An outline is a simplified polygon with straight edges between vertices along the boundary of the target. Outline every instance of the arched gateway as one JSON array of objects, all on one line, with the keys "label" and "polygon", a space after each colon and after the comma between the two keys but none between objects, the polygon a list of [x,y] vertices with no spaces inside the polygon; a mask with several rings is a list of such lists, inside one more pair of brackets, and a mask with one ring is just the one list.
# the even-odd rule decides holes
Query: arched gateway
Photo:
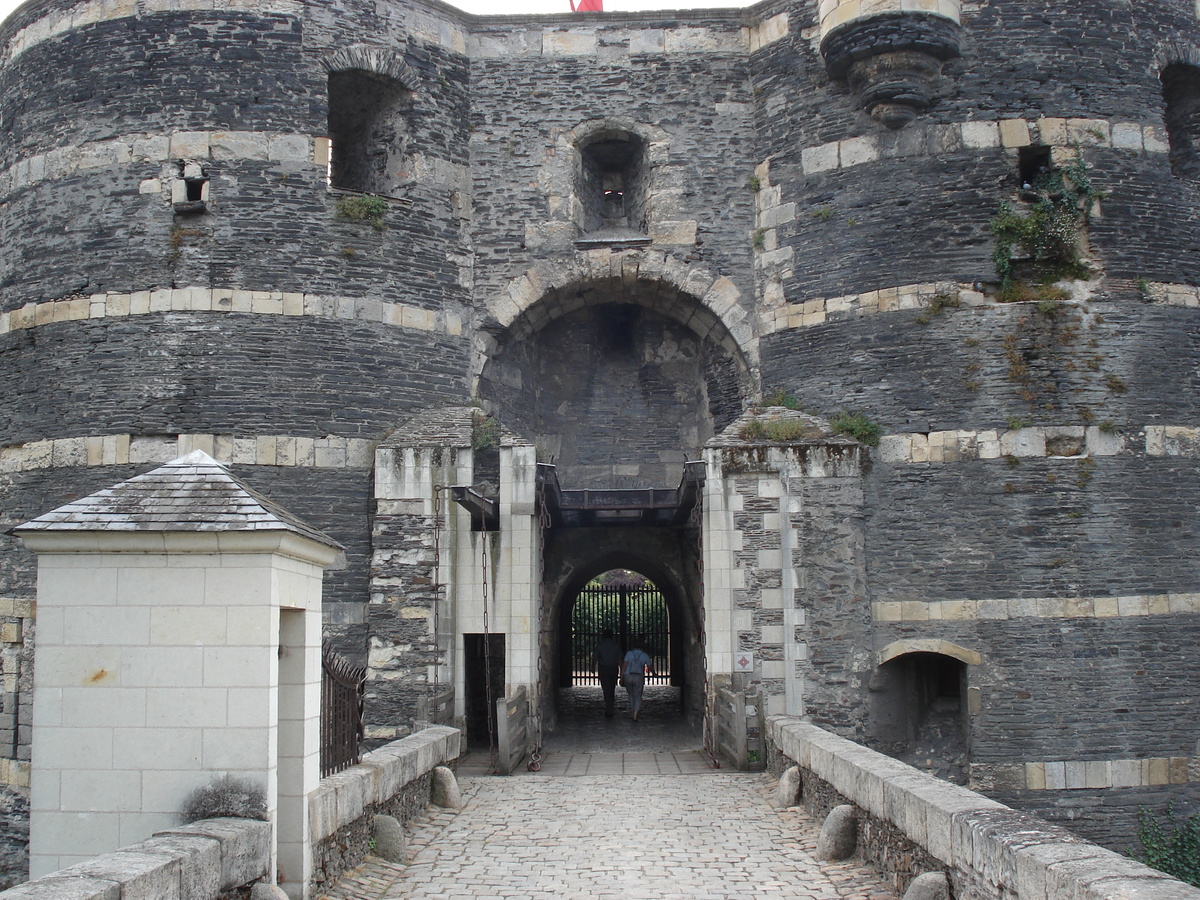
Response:
[{"label": "arched gateway", "polygon": [[[652,254],[629,251],[595,271],[581,264],[546,288],[539,302],[512,301],[479,349],[477,406],[432,410],[401,427],[376,452],[367,721],[367,737],[379,741],[405,733],[433,698],[454,690],[453,711],[478,743],[494,732],[497,699],[530,695],[534,735],[555,727],[555,695],[588,660],[572,630],[571,614],[588,582],[612,568],[635,570],[660,591],[669,623],[663,649],[685,714],[695,726],[712,725],[714,688],[744,679],[759,686],[769,712],[803,712],[805,670],[811,667],[801,581],[804,540],[842,546],[839,581],[853,591],[861,582],[859,537],[844,521],[861,501],[856,443],[828,436],[816,420],[788,410],[754,410],[756,357],[734,336],[744,325],[712,277],[683,267],[660,279],[619,277],[613,271],[640,271]],[[797,418],[795,435],[763,444],[750,419],[760,416]],[[841,653],[866,636],[839,622],[821,652]],[[846,704],[836,689],[807,693],[835,711]],[[860,606],[850,605],[850,619],[862,619]],[[827,561],[814,556],[817,574]]]}]

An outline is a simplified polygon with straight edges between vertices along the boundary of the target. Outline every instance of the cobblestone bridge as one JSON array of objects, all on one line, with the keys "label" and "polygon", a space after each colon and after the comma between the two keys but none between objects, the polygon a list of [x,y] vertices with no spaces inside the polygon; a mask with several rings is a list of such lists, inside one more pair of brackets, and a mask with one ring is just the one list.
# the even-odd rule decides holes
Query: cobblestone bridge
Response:
[{"label": "cobblestone bridge", "polygon": [[820,827],[800,808],[775,810],[769,802],[774,783],[768,776],[710,769],[704,755],[672,728],[667,717],[649,716],[644,729],[625,720],[600,720],[596,730],[576,728],[569,718],[548,750],[543,771],[504,778],[487,776],[477,761],[459,769],[464,808],[456,812],[431,808],[409,828],[409,866],[399,866],[372,859],[326,891],[329,900],[381,900],[385,898],[500,898],[616,900],[741,900],[752,897],[809,900],[896,900],[896,895],[861,862],[819,863],[812,857]]}]

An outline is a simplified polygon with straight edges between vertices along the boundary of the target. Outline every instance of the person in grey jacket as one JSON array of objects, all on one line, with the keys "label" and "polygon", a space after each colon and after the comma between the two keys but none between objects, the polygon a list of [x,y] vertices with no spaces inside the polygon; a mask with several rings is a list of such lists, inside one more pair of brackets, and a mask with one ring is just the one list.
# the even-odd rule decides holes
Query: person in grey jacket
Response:
[{"label": "person in grey jacket", "polygon": [[644,649],[644,639],[639,634],[631,640],[631,649],[626,653],[621,665],[621,679],[629,697],[629,703],[633,721],[638,721],[646,674],[654,675],[650,656]]}]

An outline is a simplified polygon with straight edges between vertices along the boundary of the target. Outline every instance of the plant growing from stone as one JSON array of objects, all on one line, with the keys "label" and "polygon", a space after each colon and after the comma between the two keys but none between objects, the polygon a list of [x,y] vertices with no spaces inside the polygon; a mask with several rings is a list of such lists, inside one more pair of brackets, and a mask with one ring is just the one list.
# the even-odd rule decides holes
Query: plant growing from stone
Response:
[{"label": "plant growing from stone", "polygon": [[227,774],[205,786],[197,788],[190,793],[185,801],[182,816],[185,823],[212,818],[230,817],[267,820],[265,790],[252,782],[237,779]]},{"label": "plant growing from stone", "polygon": [[384,218],[387,208],[387,202],[380,197],[364,195],[341,197],[337,202],[336,209],[337,218],[369,224],[377,231],[382,231],[384,227]]},{"label": "plant growing from stone", "polygon": [[1138,814],[1139,827],[1137,835],[1145,851],[1138,858],[1149,866],[1196,887],[1200,887],[1200,811],[1182,820],[1176,816],[1173,799],[1166,807],[1164,821],[1153,815],[1143,807]]},{"label": "plant growing from stone", "polygon": [[472,418],[472,429],[471,446],[474,451],[484,451],[497,449],[500,444],[500,426],[497,420],[481,411],[476,411]]},{"label": "plant growing from stone", "polygon": [[1018,213],[1008,201],[1001,201],[996,215],[989,224],[996,241],[993,258],[1002,289],[1010,286],[1017,274],[1012,252],[1020,247],[1032,258],[1033,264],[1046,273],[1050,281],[1066,277],[1086,277],[1087,271],[1079,256],[1078,242],[1081,231],[1089,222],[1092,207],[1101,196],[1091,183],[1086,164],[1080,155],[1063,168],[1056,167],[1040,173],[1030,187],[1035,197],[1027,214]]},{"label": "plant growing from stone", "polygon": [[777,389],[768,394],[763,397],[763,406],[770,407],[780,407],[795,411],[800,410],[800,404],[797,398],[793,395],[782,389]]},{"label": "plant growing from stone", "polygon": [[877,424],[873,422],[863,413],[852,413],[848,411],[843,411],[833,416],[830,421],[831,428],[837,433],[851,437],[863,444],[870,447],[878,447],[882,434],[882,428]]},{"label": "plant growing from stone", "polygon": [[820,431],[803,420],[774,418],[765,420],[756,418],[746,423],[740,431],[740,436],[746,441],[765,441],[775,443],[787,443],[819,437]]}]

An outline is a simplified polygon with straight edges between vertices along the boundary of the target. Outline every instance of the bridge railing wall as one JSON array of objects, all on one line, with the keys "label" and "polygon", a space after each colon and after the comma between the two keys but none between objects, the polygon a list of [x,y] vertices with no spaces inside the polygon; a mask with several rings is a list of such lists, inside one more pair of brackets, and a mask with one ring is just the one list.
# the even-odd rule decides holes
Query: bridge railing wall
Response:
[{"label": "bridge railing wall", "polygon": [[161,832],[143,841],[71,866],[0,893],[2,900],[107,900],[150,897],[166,900],[210,900],[269,876],[271,863],[272,827],[268,822],[241,818],[220,818],[204,820]]},{"label": "bridge railing wall", "polygon": [[341,873],[362,863],[371,849],[374,815],[388,815],[405,824],[424,810],[430,803],[433,769],[456,761],[462,750],[461,731],[443,726],[431,726],[417,733],[392,742],[363,755],[360,763],[322,779],[318,789],[309,797],[309,823],[314,856],[313,862],[315,895],[319,895],[321,886],[337,878]]},{"label": "bridge railing wall", "polygon": [[876,866],[900,893],[921,873],[946,872],[957,900],[1047,900],[1052,897],[1085,900],[1200,900],[1200,891],[1133,860],[1089,842],[1060,827],[1008,807],[795,718],[771,717],[768,721],[768,763],[776,774],[793,765],[799,768],[801,786],[798,800],[821,819],[837,805],[849,804],[857,809],[858,854]]}]

